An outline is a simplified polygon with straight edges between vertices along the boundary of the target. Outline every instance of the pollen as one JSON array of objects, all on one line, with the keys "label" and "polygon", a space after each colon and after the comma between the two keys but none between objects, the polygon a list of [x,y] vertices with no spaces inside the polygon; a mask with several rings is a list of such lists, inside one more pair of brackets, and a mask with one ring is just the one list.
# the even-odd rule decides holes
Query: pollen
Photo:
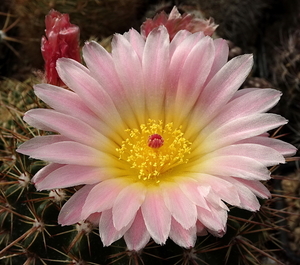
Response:
[{"label": "pollen", "polygon": [[120,147],[116,149],[119,154],[119,159],[127,162],[131,169],[135,169],[137,173],[136,175],[139,180],[150,180],[159,183],[166,174],[179,165],[189,162],[187,156],[191,150],[191,144],[184,136],[181,125],[179,128],[174,128],[173,122],[164,124],[161,120],[157,121],[150,118],[146,124],[141,124],[140,128],[126,129],[125,131],[128,136],[122,143]]}]

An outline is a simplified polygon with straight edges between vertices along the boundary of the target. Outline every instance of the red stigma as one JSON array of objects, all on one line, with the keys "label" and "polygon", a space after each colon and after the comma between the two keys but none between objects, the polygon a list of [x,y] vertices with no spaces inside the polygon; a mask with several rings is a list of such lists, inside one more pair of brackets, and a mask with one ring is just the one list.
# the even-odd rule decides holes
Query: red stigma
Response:
[{"label": "red stigma", "polygon": [[158,148],[162,146],[164,142],[164,141],[161,135],[157,134],[152,134],[154,135],[150,135],[148,139],[148,146],[152,148]]}]

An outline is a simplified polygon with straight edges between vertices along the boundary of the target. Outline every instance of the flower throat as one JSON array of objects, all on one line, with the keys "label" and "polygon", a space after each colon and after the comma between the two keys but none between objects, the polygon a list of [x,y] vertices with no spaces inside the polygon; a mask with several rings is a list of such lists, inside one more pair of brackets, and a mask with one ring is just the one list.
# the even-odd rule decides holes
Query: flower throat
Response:
[{"label": "flower throat", "polygon": [[189,162],[185,155],[190,153],[191,148],[190,147],[191,143],[183,137],[183,132],[181,131],[181,127],[173,129],[173,122],[164,125],[161,120],[157,121],[149,119],[147,124],[141,124],[139,129],[135,128],[125,130],[129,137],[122,141],[121,147],[116,149],[119,154],[120,154],[119,159],[127,161],[131,167],[138,170],[138,179],[146,181],[147,180],[153,181],[159,183],[163,174],[176,166]]}]

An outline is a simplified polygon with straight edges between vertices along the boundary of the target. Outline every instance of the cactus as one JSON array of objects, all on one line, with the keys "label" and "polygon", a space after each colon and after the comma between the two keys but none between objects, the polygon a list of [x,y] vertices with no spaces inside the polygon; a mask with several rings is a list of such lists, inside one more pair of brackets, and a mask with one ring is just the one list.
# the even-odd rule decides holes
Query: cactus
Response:
[{"label": "cactus", "polygon": [[[30,74],[25,81],[5,79],[0,82],[0,173],[0,264],[75,264],[79,265],[92,264],[146,264],[205,264],[214,265],[235,264],[248,265],[263,264],[261,260],[268,259],[283,265],[276,254],[282,247],[277,236],[278,231],[286,229],[281,221],[287,217],[281,215],[282,210],[275,207],[277,202],[282,196],[281,191],[274,189],[274,180],[266,183],[273,193],[273,199],[261,201],[262,206],[259,212],[252,213],[235,207],[231,207],[225,237],[217,238],[211,235],[199,235],[195,247],[188,249],[183,249],[169,240],[162,246],[156,244],[152,241],[141,251],[137,252],[127,250],[125,242],[121,239],[108,247],[103,247],[98,233],[97,226],[93,223],[93,219],[70,226],[61,226],[57,224],[57,216],[61,208],[66,201],[80,186],[66,189],[38,192],[30,181],[33,175],[41,168],[45,166],[45,162],[31,159],[15,152],[17,146],[36,135],[45,135],[45,133],[29,126],[22,119],[23,113],[30,109],[38,107],[47,107],[33,94],[32,86],[40,81]],[[16,6],[17,13],[24,14],[29,6],[29,2],[42,14],[43,20],[45,14],[40,6],[44,5],[48,12],[49,7],[43,1],[24,1],[24,6]],[[85,7],[79,5],[76,13],[74,5],[70,11],[61,11],[70,13],[79,21]],[[97,30],[91,29],[84,34],[100,34]],[[86,2],[77,0],[77,4]],[[284,195],[288,200],[290,195]],[[60,1],[55,2],[58,6]],[[297,198],[292,194],[292,198]]]}]

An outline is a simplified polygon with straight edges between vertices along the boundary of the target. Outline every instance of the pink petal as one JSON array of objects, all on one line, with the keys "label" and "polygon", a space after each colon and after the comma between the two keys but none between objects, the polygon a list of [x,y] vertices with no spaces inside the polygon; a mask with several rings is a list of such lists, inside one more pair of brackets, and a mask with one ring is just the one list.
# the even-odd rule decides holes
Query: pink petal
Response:
[{"label": "pink petal", "polygon": [[[245,179],[266,180],[270,178],[270,172],[263,164],[252,158],[235,155],[228,155],[222,156],[212,157],[199,165],[203,173],[211,175],[228,176],[232,176]],[[213,166],[217,164],[219,166]]]},{"label": "pink petal", "polygon": [[265,166],[271,166],[276,165],[280,163],[285,163],[285,159],[284,158],[280,153],[273,149],[272,148],[256,144],[235,144],[237,145],[232,145],[224,147],[220,149],[213,153],[217,156],[219,155],[224,156],[232,155],[236,156],[248,157],[256,160],[261,163]]},{"label": "pink petal", "polygon": [[[129,104],[133,110],[139,112],[143,113],[145,108],[145,99],[144,80],[142,76],[142,64],[140,59],[131,45],[127,39],[123,36],[119,34],[116,34],[113,39],[112,44],[112,55],[114,62],[116,71],[118,75],[122,88],[123,88],[122,95],[124,97],[128,100]],[[139,119],[139,114],[135,116]],[[144,122],[143,118],[140,122]]]},{"label": "pink petal", "polygon": [[251,105],[246,107],[248,108],[246,109],[254,109],[260,112],[265,112],[269,110],[275,105],[277,104],[280,99],[283,93],[278,90],[270,88],[263,88],[265,89],[257,88],[244,88],[239,90],[234,94],[234,95],[230,101],[230,103],[233,101],[238,102],[243,98],[244,100],[247,95],[251,98]]},{"label": "pink petal", "polygon": [[[179,186],[182,191],[187,197],[192,202],[197,205],[202,207],[205,208],[209,209],[206,200],[203,195],[203,194],[200,193],[198,189],[199,184],[197,180],[193,179],[187,179],[187,177],[183,177],[180,179],[181,178],[177,178],[177,183],[178,181]],[[204,178],[207,176],[203,176]]]},{"label": "pink petal", "polygon": [[42,183],[43,183],[44,179],[52,172],[64,166],[65,165],[59,164],[49,164],[38,171],[31,180],[32,183],[34,183],[38,191],[39,190],[43,190],[41,189],[39,184]]},{"label": "pink petal", "polygon": [[272,197],[271,196],[270,192],[261,182],[253,180],[239,179],[235,179],[250,190],[257,196],[264,199]]},{"label": "pink petal", "polygon": [[91,214],[95,212],[100,212],[111,209],[113,206],[114,202],[118,195],[126,186],[126,182],[121,181],[120,179],[116,179],[112,178],[113,179],[108,179],[94,186],[94,187],[90,192],[87,197],[82,211],[82,219],[84,219]]},{"label": "pink petal", "polygon": [[64,205],[60,211],[58,218],[58,223],[62,225],[69,225],[74,224],[80,221],[82,221],[81,214],[82,208],[84,204],[86,198],[89,193],[94,186],[95,185],[86,185],[83,187],[74,194]]},{"label": "pink petal", "polygon": [[[204,122],[212,119],[215,115],[217,111],[229,101],[234,94],[244,81],[251,69],[253,64],[253,60],[252,55],[242,55],[234,58],[227,63],[215,74],[207,85],[204,89],[198,102],[199,109],[196,110],[195,115],[198,115],[198,119],[204,119]],[[199,111],[201,115],[199,118]]]},{"label": "pink petal", "polygon": [[127,225],[120,230],[116,230],[116,229],[113,224],[112,220],[113,216],[111,210],[107,210],[103,212],[102,212],[99,223],[99,231],[100,237],[104,246],[108,246],[110,245],[117,240],[121,238],[124,234],[130,227],[132,223],[132,222]]},{"label": "pink petal", "polygon": [[[239,91],[245,90],[249,90],[248,93],[244,93],[240,96],[231,101],[223,108],[221,113],[211,122],[215,128],[219,128],[223,124],[231,120],[253,114],[258,113],[266,112],[278,102],[280,98],[281,94],[279,91],[272,89],[243,89]],[[240,94],[238,90],[236,94]]]},{"label": "pink petal", "polygon": [[93,224],[94,227],[98,227],[101,215],[101,213],[94,213],[90,215],[86,220]]},{"label": "pink petal", "polygon": [[199,32],[192,34],[191,32],[184,30],[180,30],[174,37],[171,41],[170,44],[170,53],[171,57],[174,57],[179,58],[179,54],[183,55],[183,59],[184,58],[184,54],[188,54],[191,49],[203,38],[205,37],[204,33],[203,32]]},{"label": "pink petal", "polygon": [[138,210],[138,211],[134,220],[134,221],[131,226],[127,231],[124,236],[124,237],[128,250],[133,250],[138,251],[144,248],[149,241],[150,240],[150,236],[145,225],[143,217],[141,213],[141,210]]},{"label": "pink petal", "polygon": [[37,148],[44,147],[51,144],[58,143],[66,141],[68,141],[68,138],[65,137],[60,135],[49,135],[45,136],[37,136],[25,142],[18,147],[17,152],[24,154],[30,154],[30,152],[34,152]]},{"label": "pink petal", "polygon": [[30,114],[33,112],[31,111],[37,112],[41,110],[42,111],[46,109],[37,108],[36,109],[32,109],[28,111],[25,113],[23,118],[27,123],[36,128],[41,130],[48,131],[52,131],[52,130],[51,126],[48,126],[48,124],[44,124],[37,122],[35,122],[35,121],[31,119]]},{"label": "pink petal", "polygon": [[[236,92],[229,101],[228,103],[229,103],[234,100],[240,97],[242,97],[246,94],[253,92],[251,91],[263,90],[259,88],[242,88],[244,89],[240,89],[237,91]],[[268,90],[271,88],[264,88]],[[274,90],[276,89],[271,89]]]},{"label": "pink petal", "polygon": [[190,97],[199,96],[200,89],[204,83],[210,71],[213,62],[215,51],[212,39],[208,37],[204,37],[197,43],[189,53],[183,65],[179,79],[177,95],[179,99],[182,96],[186,97],[186,94],[190,94]]},{"label": "pink petal", "polygon": [[119,230],[128,225],[134,218],[138,210],[141,206],[145,199],[146,189],[143,183],[137,182],[124,188],[118,195],[114,202],[112,210],[113,216],[113,222],[116,229]]},{"label": "pink petal", "polygon": [[[177,106],[175,116],[178,120],[185,119],[193,107],[199,96],[201,92],[206,79],[211,69],[213,63],[215,52],[213,42],[210,37],[204,37],[197,43],[189,53],[182,67],[178,82],[178,87],[174,104]],[[183,104],[186,107],[182,108]]]},{"label": "pink petal", "polygon": [[188,199],[177,185],[173,184],[162,183],[164,184],[160,185],[162,186],[164,199],[166,206],[175,220],[181,224],[183,228],[188,229],[195,225],[197,218],[197,213],[195,204],[190,200]]},{"label": "pink petal", "polygon": [[143,77],[145,81],[145,95],[147,104],[147,108],[151,116],[152,119],[160,119],[164,106],[166,86],[166,75],[170,60],[169,55],[169,36],[165,27],[160,27],[153,30],[148,36],[146,40],[142,61],[143,69]]},{"label": "pink petal", "polygon": [[[255,194],[262,198],[265,198],[269,196],[268,190],[258,181],[248,180],[226,176],[222,177],[206,176],[201,176],[200,174],[199,181],[200,186],[197,188],[201,190],[208,185],[212,190],[207,194],[206,199],[210,202],[211,206],[218,208],[223,207],[215,200],[218,198],[232,205],[247,209],[251,211],[256,211],[260,206]],[[207,211],[207,207],[204,207],[200,205],[199,206]]]},{"label": "pink petal", "polygon": [[209,229],[212,234],[216,236],[221,236],[225,233],[226,229],[227,215],[227,211],[221,208],[216,208],[210,205],[211,209],[209,211],[200,207],[197,207],[199,221],[208,229]]},{"label": "pink petal", "polygon": [[164,244],[168,237],[170,231],[171,223],[171,215],[164,202],[163,197],[160,190],[155,188],[149,188],[144,202],[141,207],[141,210],[143,215],[144,221],[148,231],[153,239],[157,244]]},{"label": "pink petal", "polygon": [[115,69],[111,54],[106,51],[101,45],[94,41],[86,42],[82,50],[83,52],[83,57],[89,69],[92,76],[98,81],[101,86],[105,88],[110,95],[115,95],[116,88],[120,87],[120,83]]},{"label": "pink petal", "polygon": [[223,39],[216,39],[212,42],[214,42],[215,50],[214,60],[209,74],[207,78],[206,83],[207,84],[216,73],[227,63],[228,59],[229,49],[227,41]]},{"label": "pink petal", "polygon": [[141,36],[139,32],[134,29],[132,29],[122,35],[130,42],[130,43],[138,56],[141,62],[142,60],[142,58],[145,45],[145,41],[143,37]]},{"label": "pink petal", "polygon": [[237,206],[246,209],[250,211],[255,211],[259,210],[260,206],[259,202],[257,199],[257,198],[253,192],[245,185],[244,186],[242,181],[241,183],[237,178],[232,178],[228,177],[225,179],[227,179],[236,186],[237,190],[239,195],[240,201],[239,205],[235,205]]},{"label": "pink petal", "polygon": [[94,184],[100,182],[108,176],[103,175],[101,168],[78,165],[63,165],[63,166],[51,171],[42,181],[35,185],[39,190],[50,189],[65,188],[78,185],[89,184]]},{"label": "pink petal", "polygon": [[[205,209],[210,210],[212,206],[213,207],[217,209],[222,209],[228,211],[229,211],[229,209],[226,204],[225,204],[217,193],[215,193],[211,186],[205,185],[199,185],[197,188],[199,191],[205,198],[207,202],[208,208]],[[225,178],[228,179],[228,177]]]},{"label": "pink petal", "polygon": [[176,92],[175,88],[178,86],[178,82],[181,72],[181,70],[184,64],[186,59],[193,48],[204,36],[202,32],[191,34],[186,31],[180,31],[175,37],[170,44],[170,63],[168,67],[169,69],[169,81],[170,91],[168,92],[168,96],[175,96]]},{"label": "pink petal", "polygon": [[[224,178],[224,179],[211,175],[202,174],[198,174],[197,177],[197,185],[194,185],[198,192],[199,194],[199,186],[204,187],[206,186],[211,188],[210,189],[215,193],[215,196],[232,205],[236,205],[240,203],[238,193],[235,186]],[[203,208],[208,210],[210,209],[205,200],[205,203],[200,204],[196,204],[199,206]]]},{"label": "pink petal", "polygon": [[88,108],[77,94],[69,90],[48,84],[40,84],[34,86],[34,90],[36,95],[41,99],[48,105],[57,111],[62,113],[71,115],[76,118],[79,118],[86,123],[93,127],[99,129],[100,127],[103,132],[103,124],[95,114]]},{"label": "pink petal", "polygon": [[190,248],[194,246],[196,242],[197,236],[196,237],[197,231],[197,229],[195,225],[191,227],[188,229],[183,228],[174,218],[172,218],[170,236],[170,238],[178,245],[185,248]]},{"label": "pink petal", "polygon": [[237,144],[242,143],[258,144],[269,147],[275,150],[280,153],[284,156],[290,156],[295,154],[297,150],[297,148],[296,148],[290,144],[278,139],[272,138],[267,137],[269,136],[256,136],[250,138],[239,141]]},{"label": "pink petal", "polygon": [[255,114],[233,120],[227,123],[216,129],[211,129],[209,125],[203,130],[203,134],[209,135],[204,141],[210,143],[210,148],[214,149],[222,147],[231,144],[235,143],[244,139],[259,135],[265,132],[278,127],[287,123],[287,120],[282,117],[278,115],[267,113],[260,114]]},{"label": "pink petal", "polygon": [[85,44],[83,48],[83,56],[85,61],[91,72],[91,75],[96,79],[100,86],[104,88],[106,93],[114,100],[115,106],[124,118],[128,116],[132,117],[134,114],[129,103],[129,100],[124,95],[125,92],[115,68],[115,64],[110,53],[109,53],[100,45],[93,41]]},{"label": "pink petal", "polygon": [[[26,143],[19,147],[18,152],[26,154],[33,158],[47,161],[62,164],[73,164],[91,166],[100,166],[100,160],[103,164],[107,158],[100,152],[90,147],[81,144],[76,142],[68,141],[63,141],[50,144],[47,144],[39,146],[37,145],[36,149],[26,148],[30,145]],[[33,138],[32,141],[37,138]],[[46,137],[45,135],[41,137]]]},{"label": "pink petal", "polygon": [[88,70],[84,70],[81,64],[77,62],[70,59],[64,58],[60,58],[57,62],[57,69],[59,74],[61,78],[68,87],[77,93],[80,97],[91,110],[104,121],[108,124],[112,126],[113,129],[116,124],[120,124],[122,121],[118,111],[116,109],[113,101],[106,91],[100,85],[88,72]]},{"label": "pink petal", "polygon": [[[190,32],[186,30],[179,30],[181,31],[177,32],[173,39],[171,40],[170,45],[170,56],[172,57],[175,51],[180,44],[186,40],[189,36],[194,35],[194,37],[201,39],[202,38],[205,36],[201,31],[200,35],[201,34],[200,36],[199,33],[195,34],[193,34]],[[189,43],[189,40],[188,41]]]},{"label": "pink petal", "polygon": [[25,113],[24,120],[31,125],[38,128],[42,128],[47,127],[51,129],[51,131],[57,132],[65,136],[74,141],[91,146],[95,148],[103,149],[105,146],[113,150],[115,147],[114,145],[110,145],[111,141],[96,130],[91,127],[87,124],[78,119],[68,115],[49,109],[33,109]]}]

